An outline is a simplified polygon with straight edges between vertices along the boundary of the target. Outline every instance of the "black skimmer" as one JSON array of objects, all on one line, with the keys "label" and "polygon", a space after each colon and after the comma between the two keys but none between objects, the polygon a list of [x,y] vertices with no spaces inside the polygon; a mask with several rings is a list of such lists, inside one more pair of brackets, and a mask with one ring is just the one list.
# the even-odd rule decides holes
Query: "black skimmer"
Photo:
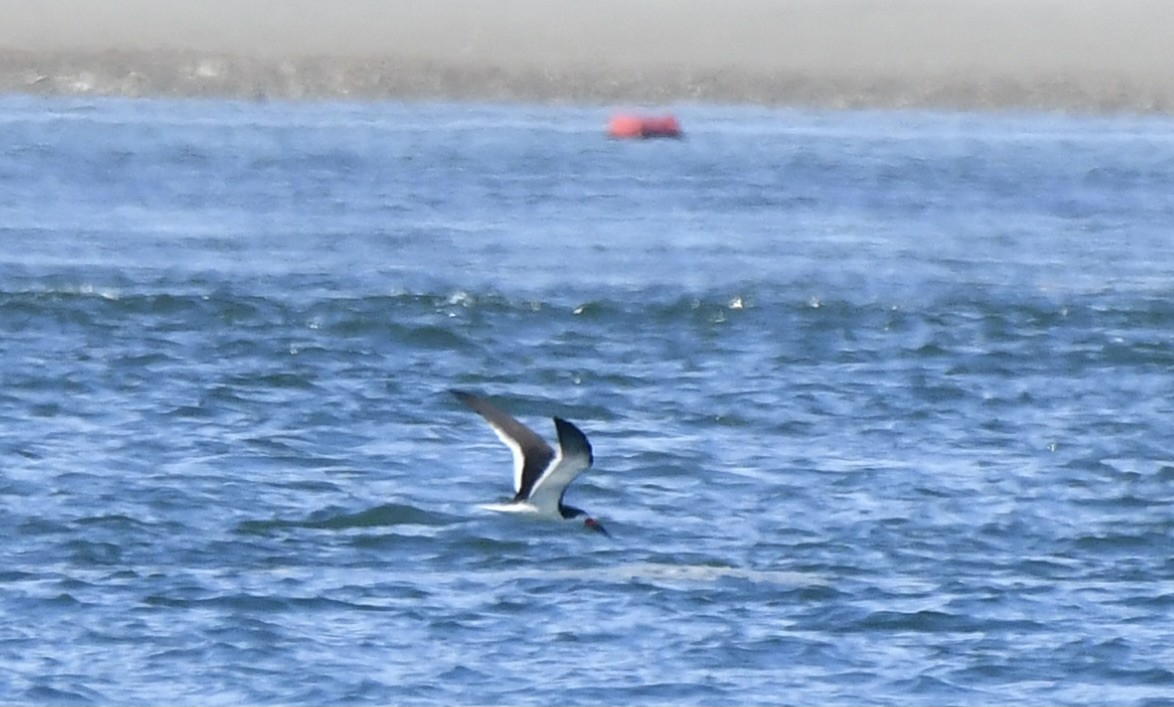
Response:
[{"label": "black skimmer", "polygon": [[610,537],[604,527],[584,510],[563,503],[566,489],[580,473],[593,464],[592,448],[585,434],[570,422],[558,417],[553,418],[558,436],[559,448],[557,452],[535,432],[485,399],[464,391],[452,390],[452,394],[460,401],[486,419],[497,436],[511,449],[514,459],[514,481],[515,495],[510,503],[483,506],[490,510],[528,513],[544,518],[568,520],[583,518],[585,527]]}]

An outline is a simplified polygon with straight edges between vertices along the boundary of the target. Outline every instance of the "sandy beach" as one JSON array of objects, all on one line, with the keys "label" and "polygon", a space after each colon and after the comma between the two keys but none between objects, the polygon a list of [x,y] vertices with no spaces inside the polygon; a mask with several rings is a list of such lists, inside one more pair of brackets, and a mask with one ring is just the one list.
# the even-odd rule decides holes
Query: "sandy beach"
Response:
[{"label": "sandy beach", "polygon": [[1165,0],[591,0],[432,0],[269,0],[180,2],[176,0],[38,0],[0,0],[0,87],[1,91],[41,94],[212,96],[255,98],[458,99],[649,105],[693,101],[836,107],[930,107],[1158,113],[1174,113],[1174,16]]}]

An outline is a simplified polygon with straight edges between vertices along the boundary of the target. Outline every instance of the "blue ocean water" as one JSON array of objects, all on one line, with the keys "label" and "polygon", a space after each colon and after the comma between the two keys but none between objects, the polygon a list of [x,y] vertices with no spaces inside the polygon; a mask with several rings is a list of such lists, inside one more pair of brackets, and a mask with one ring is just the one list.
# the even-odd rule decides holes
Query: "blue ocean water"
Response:
[{"label": "blue ocean water", "polygon": [[[679,105],[684,141],[610,142],[601,109],[449,104],[313,104],[0,98],[0,700],[6,703],[507,704],[1171,704],[1174,694],[1174,122],[1166,118],[786,110]],[[479,391],[550,437],[553,414],[575,421],[592,439],[597,464],[570,489],[567,500],[601,518],[613,537],[478,509],[511,496],[510,455],[481,420],[447,395],[453,386]]]}]

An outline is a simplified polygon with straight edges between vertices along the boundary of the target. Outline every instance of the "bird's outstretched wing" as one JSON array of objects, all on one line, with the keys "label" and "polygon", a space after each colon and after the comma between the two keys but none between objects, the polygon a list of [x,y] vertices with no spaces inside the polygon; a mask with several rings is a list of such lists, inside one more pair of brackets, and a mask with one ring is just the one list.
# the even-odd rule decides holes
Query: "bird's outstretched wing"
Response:
[{"label": "bird's outstretched wing", "polygon": [[558,433],[559,443],[559,451],[545,472],[532,486],[528,499],[535,507],[556,510],[561,503],[567,487],[572,483],[577,476],[593,464],[593,455],[591,446],[585,434],[574,425],[567,421],[555,416],[554,421]]},{"label": "bird's outstretched wing", "polygon": [[[514,477],[515,501],[528,500],[539,481],[550,468],[556,457],[554,450],[534,431],[482,397],[464,391],[452,390],[452,394],[465,405],[485,418],[498,437],[512,451],[514,459]],[[560,428],[560,445],[562,441],[562,432]],[[591,451],[588,444],[588,456]]]}]

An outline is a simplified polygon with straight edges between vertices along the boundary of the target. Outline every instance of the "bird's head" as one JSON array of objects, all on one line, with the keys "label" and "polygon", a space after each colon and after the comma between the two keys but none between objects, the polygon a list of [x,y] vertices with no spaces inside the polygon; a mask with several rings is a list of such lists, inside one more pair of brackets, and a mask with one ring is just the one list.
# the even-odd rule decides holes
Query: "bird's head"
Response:
[{"label": "bird's head", "polygon": [[610,534],[598,520],[588,516],[584,521],[584,526],[591,530],[602,534],[606,537],[611,537]]}]

